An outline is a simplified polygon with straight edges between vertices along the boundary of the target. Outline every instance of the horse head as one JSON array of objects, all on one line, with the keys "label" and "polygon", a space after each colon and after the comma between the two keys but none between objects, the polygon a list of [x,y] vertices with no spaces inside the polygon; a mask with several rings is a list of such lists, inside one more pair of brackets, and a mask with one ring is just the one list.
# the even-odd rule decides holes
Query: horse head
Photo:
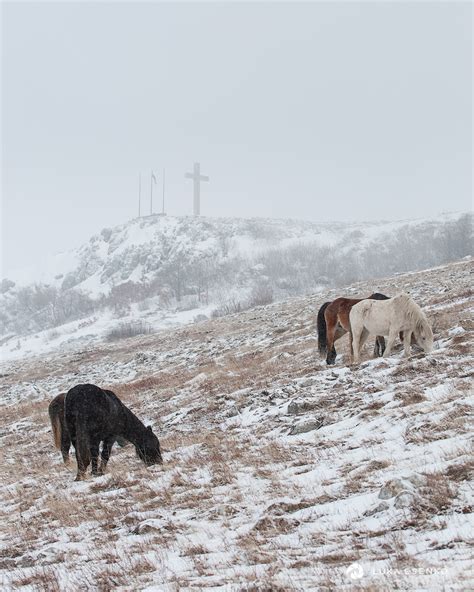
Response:
[{"label": "horse head", "polygon": [[415,326],[414,334],[417,344],[423,349],[425,353],[430,353],[433,348],[433,333],[431,328],[427,320],[423,319]]},{"label": "horse head", "polygon": [[136,451],[141,460],[148,466],[156,464],[162,464],[163,460],[161,454],[160,446],[158,438],[153,432],[151,426],[148,426],[140,442],[136,446]]}]

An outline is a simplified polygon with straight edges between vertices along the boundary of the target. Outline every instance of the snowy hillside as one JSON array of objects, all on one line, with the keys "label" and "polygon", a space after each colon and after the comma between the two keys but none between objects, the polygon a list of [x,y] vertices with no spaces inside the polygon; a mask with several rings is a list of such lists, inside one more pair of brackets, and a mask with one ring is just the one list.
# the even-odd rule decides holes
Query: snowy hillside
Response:
[{"label": "snowy hillside", "polygon": [[0,345],[2,356],[17,357],[46,348],[53,349],[80,340],[84,343],[116,333],[131,331],[147,333],[169,326],[227,314],[301,294],[306,294],[371,277],[383,277],[394,273],[429,267],[460,259],[471,253],[472,217],[466,214],[452,214],[429,220],[351,224],[323,224],[286,220],[254,219],[172,218],[157,215],[133,220],[126,224],[112,229],[105,229],[78,250],[53,257],[37,270],[22,270],[0,283]]},{"label": "snowy hillside", "polygon": [[255,255],[275,247],[283,248],[292,245],[317,241],[322,246],[333,247],[338,244],[347,248],[364,245],[396,231],[403,227],[439,227],[448,220],[457,221],[461,214],[443,214],[437,218],[426,220],[383,221],[359,223],[317,223],[294,220],[174,217],[155,215],[136,219],[112,229],[105,229],[77,250],[56,255],[45,260],[42,267],[17,270],[7,278],[19,286],[40,283],[52,284],[58,287],[74,287],[82,289],[96,297],[109,294],[112,287],[125,282],[150,282],[158,269],[179,256],[190,261],[212,256],[222,259],[230,257]]},{"label": "snowy hillside", "polygon": [[[4,363],[0,390],[2,451],[0,579],[4,590],[145,590],[156,592],[187,590],[238,591],[467,590],[472,588],[473,473],[471,433],[473,356],[472,345],[474,298],[472,289],[473,263],[471,259],[438,268],[355,284],[343,290],[344,294],[367,294],[376,289],[390,295],[406,289],[424,309],[434,328],[434,353],[403,359],[400,346],[389,359],[370,359],[368,346],[360,368],[347,367],[347,338],[340,339],[336,366],[328,367],[317,355],[314,320],[320,304],[341,294],[341,289],[334,289],[159,333]],[[53,396],[83,381],[113,389],[141,419],[154,425],[162,444],[164,466],[145,469],[130,446],[113,451],[106,476],[75,484],[73,466],[68,471],[53,446],[46,407]]]}]

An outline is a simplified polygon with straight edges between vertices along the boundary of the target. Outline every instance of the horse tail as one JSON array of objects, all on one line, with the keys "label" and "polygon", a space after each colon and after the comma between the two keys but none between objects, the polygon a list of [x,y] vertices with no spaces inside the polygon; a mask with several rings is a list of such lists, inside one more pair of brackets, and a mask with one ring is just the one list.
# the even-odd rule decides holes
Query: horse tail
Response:
[{"label": "horse tail", "polygon": [[54,416],[55,417],[50,416],[54,442],[55,447],[59,450],[61,450],[62,434],[62,427],[60,419],[58,415]]},{"label": "horse tail", "polygon": [[323,357],[327,352],[327,327],[325,317],[325,309],[329,306],[330,302],[326,302],[320,307],[317,317],[318,346],[319,353]]},{"label": "horse tail", "polygon": [[50,404],[48,410],[52,429],[54,444],[57,449],[61,450],[62,432],[63,428],[62,423],[60,418],[60,414],[61,410],[58,404],[58,398],[55,398]]}]

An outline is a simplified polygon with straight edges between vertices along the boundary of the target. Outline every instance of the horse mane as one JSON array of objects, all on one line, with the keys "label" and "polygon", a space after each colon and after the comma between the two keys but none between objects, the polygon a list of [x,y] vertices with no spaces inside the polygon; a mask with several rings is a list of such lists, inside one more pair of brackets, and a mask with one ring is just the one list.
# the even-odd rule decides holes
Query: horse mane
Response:
[{"label": "horse mane", "polygon": [[367,298],[377,300],[387,300],[391,298],[383,294],[376,292]]},{"label": "horse mane", "polygon": [[413,326],[418,332],[424,329],[429,325],[428,320],[425,314],[418,304],[414,302],[413,298],[408,294],[402,293],[397,297],[401,303],[406,316],[413,325]]}]

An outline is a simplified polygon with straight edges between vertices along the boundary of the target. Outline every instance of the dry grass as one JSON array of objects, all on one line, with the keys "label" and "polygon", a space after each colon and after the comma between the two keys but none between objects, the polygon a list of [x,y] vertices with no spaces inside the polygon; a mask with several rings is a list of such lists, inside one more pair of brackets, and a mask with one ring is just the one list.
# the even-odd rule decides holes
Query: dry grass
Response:
[{"label": "dry grass", "polygon": [[401,406],[405,406],[417,404],[421,403],[427,400],[426,396],[423,393],[416,389],[414,389],[407,392],[397,392],[395,395],[395,399],[399,400]]},{"label": "dry grass", "polygon": [[12,588],[30,587],[41,592],[61,592],[62,588],[61,589],[60,581],[54,568],[49,566],[47,567],[36,568],[34,575],[27,576],[12,580]]},{"label": "dry grass", "polygon": [[450,479],[456,482],[468,481],[474,479],[474,460],[470,458],[464,462],[460,463],[456,463],[449,466],[446,471],[446,476]]},{"label": "dry grass", "polygon": [[323,564],[327,564],[333,566],[348,566],[360,559],[360,555],[353,551],[349,552],[350,551],[342,553],[334,553],[318,557],[318,561],[322,562]]},{"label": "dry grass", "polygon": [[192,545],[183,549],[184,550],[180,553],[184,556],[192,557],[198,555],[203,555],[209,553],[209,550],[201,544],[198,545]]},{"label": "dry grass", "polygon": [[[344,495],[353,495],[370,488],[371,482],[370,477],[371,473],[385,469],[391,465],[391,461],[385,460],[381,461],[375,460],[361,466],[354,467],[351,465],[344,467],[342,472],[347,478],[344,485]],[[353,473],[350,476],[349,473]]]},{"label": "dry grass", "polygon": [[[432,356],[368,363],[357,372],[335,373],[318,360],[312,325],[320,296],[275,306],[273,311],[261,310],[178,331],[162,333],[51,360],[16,368],[7,379],[9,386],[38,375],[59,383],[66,374],[104,368],[112,389],[139,415],[152,417],[160,430],[165,462],[163,469],[144,469],[131,447],[113,452],[107,476],[73,485],[73,471],[64,468],[48,431],[47,404],[50,398],[45,393],[3,408],[3,515],[8,549],[0,557],[0,566],[7,570],[17,569],[15,581],[35,589],[56,590],[58,570],[65,568],[71,571],[71,592],[81,589],[140,589],[166,581],[171,588],[195,590],[227,585],[239,590],[303,590],[313,579],[319,591],[343,588],[345,567],[360,558],[391,559],[402,566],[412,564],[411,547],[434,532],[449,528],[454,513],[473,512],[464,500],[468,480],[473,479],[473,464],[468,458],[467,441],[469,382],[458,362],[467,342],[465,333],[448,340],[448,350],[435,350]],[[367,521],[363,510],[355,516],[345,510],[368,502],[361,492],[376,493],[395,467],[416,471],[412,446],[406,446],[409,454],[392,459],[388,443],[395,422],[405,430],[406,443],[417,445],[416,456],[424,463],[433,441],[461,436],[457,447],[439,446],[445,473],[430,474],[404,519],[377,512]],[[290,400],[311,402],[312,412],[325,415],[324,431],[293,438],[286,436],[295,418],[285,413]],[[467,326],[462,304],[434,312],[435,330],[444,340],[452,326]],[[68,552],[37,559],[33,552],[59,541]],[[204,536],[218,531],[223,553],[208,550]],[[446,395],[434,395],[427,390],[447,379],[454,385]],[[357,583],[357,590],[381,590],[369,583]],[[233,419],[225,415],[232,406],[242,412]],[[416,285],[416,274],[396,282]],[[342,339],[338,351],[347,356],[347,339]],[[420,544],[416,552],[437,563]],[[138,373],[136,380],[126,383],[130,368]],[[441,304],[453,297],[440,295]],[[381,390],[385,401],[376,399]],[[313,380],[295,380],[306,375]]]},{"label": "dry grass", "polygon": [[426,483],[419,491],[421,497],[414,500],[413,504],[411,508],[412,514],[416,521],[418,526],[435,516],[443,515],[449,512],[451,507],[457,496],[457,486],[442,472],[426,474]]},{"label": "dry grass", "polygon": [[417,427],[408,427],[405,431],[404,438],[406,443],[419,445],[424,444],[438,440],[444,439],[448,437],[448,432],[451,426],[431,421],[428,421]]}]

